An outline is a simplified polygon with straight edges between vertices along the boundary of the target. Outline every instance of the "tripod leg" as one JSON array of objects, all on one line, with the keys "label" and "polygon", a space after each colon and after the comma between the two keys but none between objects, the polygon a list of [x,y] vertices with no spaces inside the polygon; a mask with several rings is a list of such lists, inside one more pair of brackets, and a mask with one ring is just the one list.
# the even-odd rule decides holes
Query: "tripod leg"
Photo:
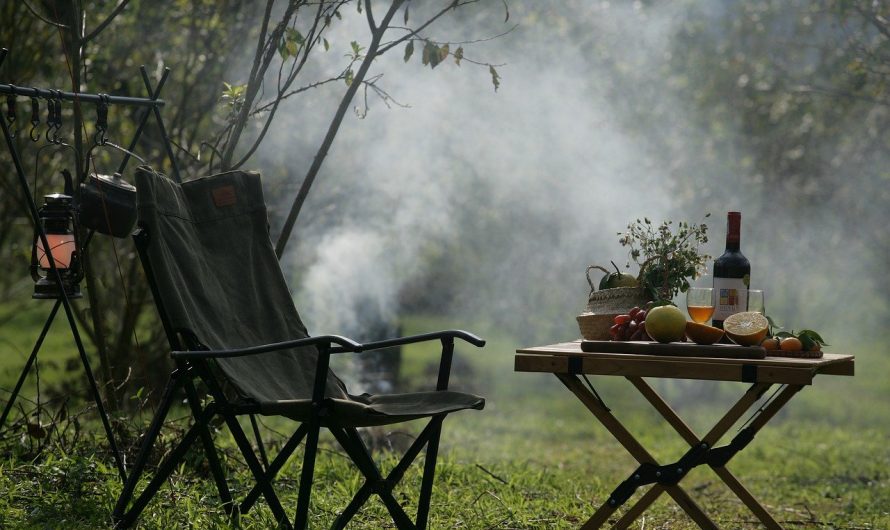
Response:
[{"label": "tripod leg", "polygon": [[111,449],[114,456],[120,477],[123,483],[126,483],[126,473],[122,457],[116,443],[114,435],[94,376],[72,312],[67,299],[62,299],[65,306],[68,319],[72,332],[94,399]]},{"label": "tripod leg", "polygon": [[0,428],[1,430],[22,387],[28,373],[36,358],[51,325],[61,304],[60,300],[57,300],[39,336],[14,389],[11,394],[0,418]]}]

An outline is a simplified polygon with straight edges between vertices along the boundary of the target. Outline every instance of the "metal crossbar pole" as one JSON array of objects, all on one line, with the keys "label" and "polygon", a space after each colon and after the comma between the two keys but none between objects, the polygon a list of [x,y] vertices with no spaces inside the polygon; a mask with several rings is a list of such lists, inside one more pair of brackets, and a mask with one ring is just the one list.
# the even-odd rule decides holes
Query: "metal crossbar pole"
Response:
[{"label": "metal crossbar pole", "polygon": [[8,84],[0,84],[0,94],[13,95],[27,97],[36,97],[46,99],[61,99],[67,101],[77,101],[91,103],[97,103],[106,102],[110,104],[117,104],[129,106],[152,107],[157,108],[165,105],[165,101],[160,99],[154,99],[124,96],[117,96],[100,94],[82,93],[52,90],[33,87],[24,87]]}]

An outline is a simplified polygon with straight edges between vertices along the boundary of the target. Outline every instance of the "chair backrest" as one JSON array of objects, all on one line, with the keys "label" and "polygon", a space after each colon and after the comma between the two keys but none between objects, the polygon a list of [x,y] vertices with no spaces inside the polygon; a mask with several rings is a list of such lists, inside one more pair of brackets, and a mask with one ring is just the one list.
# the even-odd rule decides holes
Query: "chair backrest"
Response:
[{"label": "chair backrest", "polygon": [[[148,243],[143,254],[159,311],[173,331],[186,330],[211,349],[231,349],[279,342],[307,337],[308,333],[294,305],[270,240],[267,215],[259,173],[237,171],[219,174],[178,184],[144,166],[136,172],[137,201],[140,227],[148,233]],[[311,398],[317,355],[316,348],[299,348],[217,361],[223,372],[241,393],[260,402]],[[326,394],[330,397],[341,398],[346,395],[342,382],[329,372]]]}]

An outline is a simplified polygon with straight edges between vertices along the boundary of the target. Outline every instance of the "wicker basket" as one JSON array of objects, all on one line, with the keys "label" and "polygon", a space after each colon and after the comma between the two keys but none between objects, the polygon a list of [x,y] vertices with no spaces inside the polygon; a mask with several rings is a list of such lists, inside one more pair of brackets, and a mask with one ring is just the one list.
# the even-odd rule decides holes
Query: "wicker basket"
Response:
[{"label": "wicker basket", "polygon": [[618,315],[625,313],[634,307],[643,307],[649,300],[643,287],[620,287],[601,290],[597,291],[590,276],[591,270],[596,269],[609,273],[605,268],[595,265],[590,265],[586,271],[586,278],[590,288],[586,313]]},{"label": "wicker basket", "polygon": [[614,317],[618,314],[603,314],[583,313],[576,318],[583,339],[588,340],[610,340],[609,329],[614,324]]},{"label": "wicker basket", "polygon": [[643,288],[637,287],[620,287],[601,290],[597,291],[590,276],[591,269],[606,270],[600,266],[589,266],[586,272],[587,279],[590,289],[586,311],[576,318],[583,338],[587,340],[610,340],[609,329],[614,323],[614,317],[628,312],[634,307],[643,307],[649,300]]},{"label": "wicker basket", "polygon": [[598,314],[620,314],[625,313],[634,307],[644,307],[648,300],[643,289],[638,287],[620,287],[596,291],[590,291],[588,299],[587,312]]}]

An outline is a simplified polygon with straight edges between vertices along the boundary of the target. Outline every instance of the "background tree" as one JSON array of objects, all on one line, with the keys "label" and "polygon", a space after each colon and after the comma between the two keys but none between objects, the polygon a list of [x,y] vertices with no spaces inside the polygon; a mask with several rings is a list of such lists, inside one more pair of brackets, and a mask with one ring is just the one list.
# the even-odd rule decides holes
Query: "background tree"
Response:
[{"label": "background tree", "polygon": [[[366,105],[368,93],[390,101],[378,74],[370,75],[374,59],[391,50],[424,46],[414,59],[434,68],[450,55],[459,63],[463,58],[463,48],[454,49],[426,39],[423,33],[441,18],[480,0],[452,0],[414,7],[409,1],[342,0],[265,2],[260,6],[239,0],[176,0],[161,4],[139,0],[99,1],[87,4],[74,0],[45,0],[41,2],[12,2],[2,5],[3,24],[0,41],[12,51],[2,69],[4,82],[138,96],[146,95],[136,68],[145,63],[156,80],[164,65],[175,69],[161,96],[167,101],[163,116],[183,178],[245,166],[262,143],[284,100],[324,87],[346,87],[294,203],[289,221],[277,244],[282,252],[301,206],[356,95],[363,91]],[[129,241],[94,238],[87,261],[89,306],[78,311],[83,329],[101,356],[100,379],[116,391],[108,392],[111,402],[139,385],[152,388],[164,378],[166,359],[161,331],[150,316],[152,301]],[[0,253],[22,263],[30,239],[24,206],[14,180],[4,178],[0,212],[4,229],[0,238]],[[114,154],[98,150],[93,160],[84,160],[94,126],[90,108],[65,107],[66,129],[81,157],[76,166],[103,173],[111,171]],[[325,34],[332,28],[353,20],[364,20],[369,34],[355,37],[334,76],[320,65],[340,62]],[[163,171],[170,171],[159,128],[150,120],[138,147],[139,154]],[[123,144],[131,137],[142,111],[129,108],[110,109],[111,139]],[[57,187],[54,174],[71,163],[58,153],[40,164],[35,194]],[[0,285],[3,292],[22,293],[29,289],[27,278],[7,275]],[[256,43],[248,57],[242,53],[245,42]],[[0,316],[0,323],[18,310],[14,306]],[[7,153],[0,154],[3,165],[10,167]],[[503,10],[507,5],[500,1],[490,3]],[[19,147],[26,148],[26,141],[20,136]],[[493,75],[494,65],[484,64]]]}]

